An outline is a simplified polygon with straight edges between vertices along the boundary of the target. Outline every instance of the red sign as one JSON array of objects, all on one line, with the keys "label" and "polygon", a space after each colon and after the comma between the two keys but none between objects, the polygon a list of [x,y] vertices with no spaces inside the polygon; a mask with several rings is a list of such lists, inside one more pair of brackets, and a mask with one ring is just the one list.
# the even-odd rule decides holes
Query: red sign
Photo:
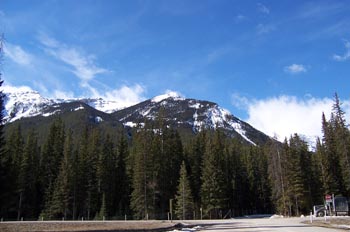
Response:
[{"label": "red sign", "polygon": [[332,202],[332,196],[330,195],[325,195],[325,198],[326,202]]}]

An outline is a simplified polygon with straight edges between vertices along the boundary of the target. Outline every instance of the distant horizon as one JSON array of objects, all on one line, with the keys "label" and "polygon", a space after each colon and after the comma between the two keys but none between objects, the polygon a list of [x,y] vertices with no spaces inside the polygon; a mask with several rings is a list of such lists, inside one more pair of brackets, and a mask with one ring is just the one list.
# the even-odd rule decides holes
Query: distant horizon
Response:
[{"label": "distant horizon", "polygon": [[170,91],[176,92],[187,98],[201,99],[214,102],[268,135],[283,139],[295,133],[311,137],[321,136],[321,121],[322,111],[329,118],[333,102],[333,96],[336,91],[342,101],[347,121],[350,121],[350,85],[348,85],[350,73],[350,5],[345,1],[299,1],[288,2],[272,1],[212,1],[208,0],[152,1],[105,1],[31,0],[29,5],[19,0],[3,0],[0,12],[0,31],[5,37],[4,55],[2,65],[2,78],[8,86],[27,86],[48,98],[100,98],[119,101],[125,105],[135,104]]}]

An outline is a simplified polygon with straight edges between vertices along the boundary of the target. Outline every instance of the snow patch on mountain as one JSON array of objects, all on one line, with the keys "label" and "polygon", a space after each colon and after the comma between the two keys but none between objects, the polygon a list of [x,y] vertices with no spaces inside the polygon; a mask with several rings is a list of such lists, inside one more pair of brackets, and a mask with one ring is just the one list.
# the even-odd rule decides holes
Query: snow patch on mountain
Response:
[{"label": "snow patch on mountain", "polygon": [[157,96],[151,99],[152,102],[157,103],[158,103],[166,99],[171,98],[175,100],[182,100],[186,99],[182,97],[180,93],[173,91],[167,91],[165,94]]},{"label": "snow patch on mountain", "polygon": [[[60,107],[57,103],[72,102],[79,101],[85,103],[94,108],[100,111],[107,113],[111,113],[120,110],[126,106],[117,101],[108,101],[101,98],[94,99],[90,98],[83,98],[61,99],[54,99],[46,98],[42,96],[36,91],[26,86],[16,87],[7,85],[3,85],[0,90],[5,94],[4,105],[5,103],[4,119],[6,123],[15,121],[22,118],[31,117],[41,115],[45,117],[58,113],[58,111],[48,113],[44,111],[49,107]],[[80,110],[84,108],[82,106],[74,110]]]},{"label": "snow patch on mountain", "polygon": [[197,110],[193,116],[194,121],[193,122],[193,130],[196,131],[200,131],[204,125],[209,126],[212,128],[224,128],[235,131],[236,132],[244,138],[245,140],[254,145],[256,145],[255,143],[246,136],[246,132],[242,127],[242,122],[239,120],[233,117],[231,113],[227,110],[218,106],[219,105],[214,105],[214,106],[210,108],[204,113],[206,117],[205,117],[207,121],[205,122],[198,120],[198,114]]},{"label": "snow patch on mountain", "polygon": [[[105,100],[101,98],[93,99],[90,98],[86,99],[79,99],[84,102],[90,106],[100,111],[107,113],[112,113],[124,108],[125,108],[125,104],[120,104],[122,103],[117,101],[111,100]],[[76,101],[78,99],[72,99],[72,101]]]},{"label": "snow patch on mountain", "polygon": [[55,103],[55,101],[47,98],[42,97],[38,92],[33,90],[28,87],[20,87],[4,86],[0,89],[5,95],[4,103],[5,107],[4,118],[5,122],[10,122],[26,117],[31,117],[36,116],[42,114],[45,107],[51,105]]},{"label": "snow patch on mountain", "polygon": [[[168,91],[167,93],[153,98],[149,101],[145,101],[143,104],[132,111],[127,111],[128,113],[118,120],[126,126],[131,127],[136,127],[142,119],[146,118],[154,121],[158,115],[160,106],[169,111],[171,115],[166,119],[178,125],[185,125],[190,126],[195,133],[200,131],[205,128],[209,129],[222,128],[234,132],[253,145],[256,145],[247,135],[245,128],[247,128],[244,122],[235,117],[227,110],[214,103],[192,99],[184,99],[178,92]],[[19,87],[3,86],[1,89],[5,95],[5,107],[4,118],[6,123],[15,121],[22,118],[40,115],[46,117],[60,113],[60,103],[80,102],[82,104],[73,104],[74,108],[69,109],[72,111],[77,111],[86,108],[83,103],[87,104],[92,107],[100,111],[107,113],[115,112],[121,109],[120,104],[116,101],[107,101],[101,98],[93,99],[89,98],[81,99],[51,99],[43,97],[37,92],[27,87]],[[104,122],[102,117],[99,116],[91,118],[97,123]]]}]

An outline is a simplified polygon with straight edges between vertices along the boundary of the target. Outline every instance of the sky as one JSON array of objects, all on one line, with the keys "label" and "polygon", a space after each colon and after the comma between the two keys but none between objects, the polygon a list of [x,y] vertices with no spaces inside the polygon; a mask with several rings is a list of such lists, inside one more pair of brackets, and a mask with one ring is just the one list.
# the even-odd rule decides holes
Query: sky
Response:
[{"label": "sky", "polygon": [[293,133],[309,136],[321,136],[321,121],[322,111],[329,118],[335,92],[339,95],[349,123],[350,106],[350,5],[348,0],[289,1],[283,0],[270,1],[220,0],[78,0],[0,0],[0,31],[5,37],[4,55],[2,65],[2,78],[7,86],[27,86],[50,98],[100,97],[110,100],[119,100],[124,107],[170,91],[175,91],[185,97],[212,101],[271,136],[276,136],[281,140]]}]

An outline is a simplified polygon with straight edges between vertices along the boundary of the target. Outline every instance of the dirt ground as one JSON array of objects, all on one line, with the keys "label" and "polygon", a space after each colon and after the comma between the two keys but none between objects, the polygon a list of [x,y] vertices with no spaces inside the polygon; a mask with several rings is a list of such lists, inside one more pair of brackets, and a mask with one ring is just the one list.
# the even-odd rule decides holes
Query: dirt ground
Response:
[{"label": "dirt ground", "polygon": [[100,221],[102,222],[90,221],[72,222],[66,221],[40,221],[36,222],[0,222],[0,232],[20,232],[24,231],[33,232],[51,232],[55,231],[60,232],[92,231],[96,232],[113,231],[134,231],[132,232],[141,231],[162,231],[169,230],[175,227],[176,223],[172,223],[167,221]]},{"label": "dirt ground", "polygon": [[[327,220],[322,219],[314,220],[312,224],[312,225],[325,227],[334,228],[349,229],[350,231],[350,217],[330,217],[332,218],[327,218]],[[311,224],[310,221],[305,221],[305,223],[310,224]]]}]

